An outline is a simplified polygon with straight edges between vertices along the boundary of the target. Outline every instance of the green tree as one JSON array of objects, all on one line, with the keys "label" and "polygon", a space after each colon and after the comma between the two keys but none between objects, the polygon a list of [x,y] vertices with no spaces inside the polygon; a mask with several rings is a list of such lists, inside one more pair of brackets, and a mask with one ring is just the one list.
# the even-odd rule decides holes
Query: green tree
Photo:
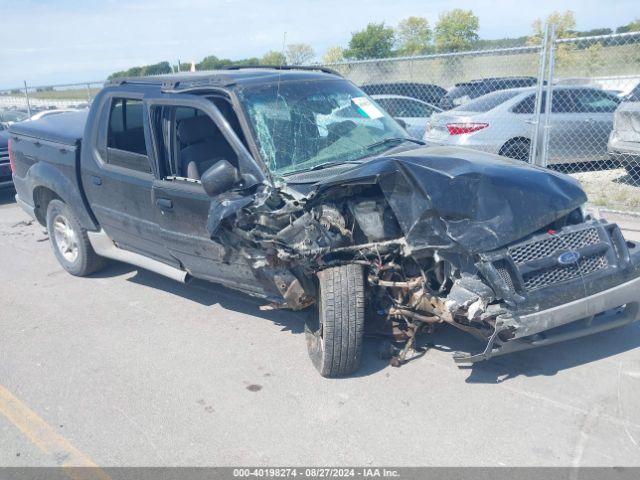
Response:
[{"label": "green tree", "polygon": [[286,46],[285,53],[288,65],[303,65],[307,63],[315,57],[315,52],[311,46],[307,44],[303,43],[299,43],[295,44],[290,44]]},{"label": "green tree", "polygon": [[369,23],[363,30],[352,33],[348,48],[344,53],[345,57],[355,59],[384,58],[392,56],[392,51],[395,38],[395,34],[393,29],[384,25],[384,23]]},{"label": "green tree", "polygon": [[635,20],[624,26],[619,27],[616,29],[616,33],[620,33],[635,32],[640,31],[640,18],[635,19]]},{"label": "green tree", "polygon": [[165,61],[143,67],[143,71],[142,75],[157,75],[171,73],[172,71],[170,64],[166,61]]},{"label": "green tree", "polygon": [[276,66],[285,65],[287,64],[286,57],[283,53],[276,51],[271,50],[264,54],[259,63],[262,65],[267,65]]},{"label": "green tree", "polygon": [[409,56],[423,54],[429,51],[432,38],[432,33],[427,18],[412,16],[401,21],[396,28],[396,40],[398,48],[398,54],[405,56]]},{"label": "green tree", "polygon": [[332,64],[340,62],[344,60],[344,49],[339,46],[334,46],[329,48],[328,48],[324,55],[323,54],[322,60],[324,64]]},{"label": "green tree", "polygon": [[[540,19],[536,19],[533,23],[533,34],[529,37],[528,44],[533,45],[540,45],[542,40],[544,23],[555,26],[555,34],[556,38],[568,38],[576,36],[575,25],[576,27],[575,15],[573,11],[568,10],[563,13],[556,11],[547,16],[545,23]],[[575,62],[576,58],[574,53],[576,49],[576,45],[572,43],[563,43],[557,45],[555,52],[556,64],[558,68],[568,68]]]},{"label": "green tree", "polygon": [[532,25],[533,29],[533,33],[529,38],[528,43],[532,45],[539,45],[542,39],[544,23],[549,25],[555,25],[556,29],[556,38],[568,38],[576,35],[575,28],[576,24],[574,11],[568,10],[562,13],[555,11],[549,15],[544,22],[540,18],[535,20]]},{"label": "green tree", "polygon": [[200,71],[201,70],[214,70],[224,68],[230,66],[233,62],[228,59],[219,59],[216,55],[211,55],[204,58],[203,60],[196,64],[196,69]]},{"label": "green tree", "polygon": [[478,32],[479,26],[479,19],[471,10],[455,9],[440,15],[434,31],[435,46],[437,51],[441,52],[450,51],[460,51],[469,49],[473,44],[479,40]]}]

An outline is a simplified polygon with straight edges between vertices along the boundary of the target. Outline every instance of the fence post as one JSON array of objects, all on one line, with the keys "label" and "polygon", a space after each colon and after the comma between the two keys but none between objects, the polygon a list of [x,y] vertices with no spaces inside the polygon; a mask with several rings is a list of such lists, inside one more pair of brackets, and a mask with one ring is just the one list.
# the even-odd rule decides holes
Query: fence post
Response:
[{"label": "fence post", "polygon": [[533,131],[532,140],[530,146],[530,150],[529,163],[534,164],[538,164],[538,144],[540,136],[540,124],[542,97],[543,92],[544,76],[547,53],[549,25],[545,23],[540,54],[538,71],[534,107],[534,114],[531,121],[533,125]]},{"label": "fence post", "polygon": [[543,135],[542,156],[540,166],[544,167],[548,167],[548,149],[550,130],[551,127],[550,120],[552,109],[553,85],[555,61],[556,39],[556,26],[551,24],[549,43],[550,49],[546,91],[544,124]]},{"label": "fence post", "polygon": [[26,81],[24,81],[24,88],[26,101],[27,105],[27,109],[29,117],[31,117],[31,110],[29,98],[28,90]]}]

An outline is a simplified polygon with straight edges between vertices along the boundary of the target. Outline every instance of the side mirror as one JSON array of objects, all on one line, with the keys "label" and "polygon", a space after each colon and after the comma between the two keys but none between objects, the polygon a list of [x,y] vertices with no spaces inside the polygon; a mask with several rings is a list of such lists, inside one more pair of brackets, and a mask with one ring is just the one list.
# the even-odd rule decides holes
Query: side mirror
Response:
[{"label": "side mirror", "polygon": [[229,190],[240,181],[240,176],[238,171],[231,163],[224,159],[222,159],[206,170],[201,176],[201,182],[206,193],[209,197],[214,197]]},{"label": "side mirror", "polygon": [[407,128],[407,124],[406,123],[403,119],[394,117],[394,120],[398,123],[405,129]]}]

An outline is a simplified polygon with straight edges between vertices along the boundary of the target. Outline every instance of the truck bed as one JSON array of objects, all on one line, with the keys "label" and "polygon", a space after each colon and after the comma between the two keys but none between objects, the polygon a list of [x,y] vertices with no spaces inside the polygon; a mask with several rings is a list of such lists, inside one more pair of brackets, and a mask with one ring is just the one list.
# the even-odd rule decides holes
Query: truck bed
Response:
[{"label": "truck bed", "polygon": [[89,110],[86,109],[75,112],[69,112],[52,115],[43,118],[39,120],[22,122],[11,125],[10,130],[12,134],[36,138],[43,140],[70,145],[79,145],[82,138]]}]

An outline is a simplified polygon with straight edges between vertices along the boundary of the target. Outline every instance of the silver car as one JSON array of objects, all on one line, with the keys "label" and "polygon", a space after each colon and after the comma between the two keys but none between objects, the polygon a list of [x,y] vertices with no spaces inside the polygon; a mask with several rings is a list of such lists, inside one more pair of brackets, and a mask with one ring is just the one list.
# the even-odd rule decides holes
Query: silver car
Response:
[{"label": "silver car", "polygon": [[612,158],[619,160],[621,164],[625,167],[630,177],[640,186],[640,83],[624,100],[617,109],[614,115],[614,126],[609,138],[608,149]]},{"label": "silver car", "polygon": [[[535,87],[522,88],[496,91],[473,100],[452,110],[433,115],[423,138],[429,145],[456,145],[490,152],[521,160],[528,160],[534,129]],[[597,88],[577,86],[555,86],[553,90],[547,164],[559,164],[603,160],[607,158],[607,141],[613,126],[613,114],[621,100],[616,95]],[[542,142],[543,128],[539,128],[538,147]],[[541,112],[545,111],[545,98],[543,95]],[[540,116],[540,122],[544,124],[545,116],[543,112]]]},{"label": "silver car", "polygon": [[423,137],[429,120],[433,113],[442,112],[442,109],[434,105],[412,97],[398,95],[384,94],[379,95],[372,95],[372,98],[395,119],[400,120],[407,131],[412,137],[419,139]]}]

